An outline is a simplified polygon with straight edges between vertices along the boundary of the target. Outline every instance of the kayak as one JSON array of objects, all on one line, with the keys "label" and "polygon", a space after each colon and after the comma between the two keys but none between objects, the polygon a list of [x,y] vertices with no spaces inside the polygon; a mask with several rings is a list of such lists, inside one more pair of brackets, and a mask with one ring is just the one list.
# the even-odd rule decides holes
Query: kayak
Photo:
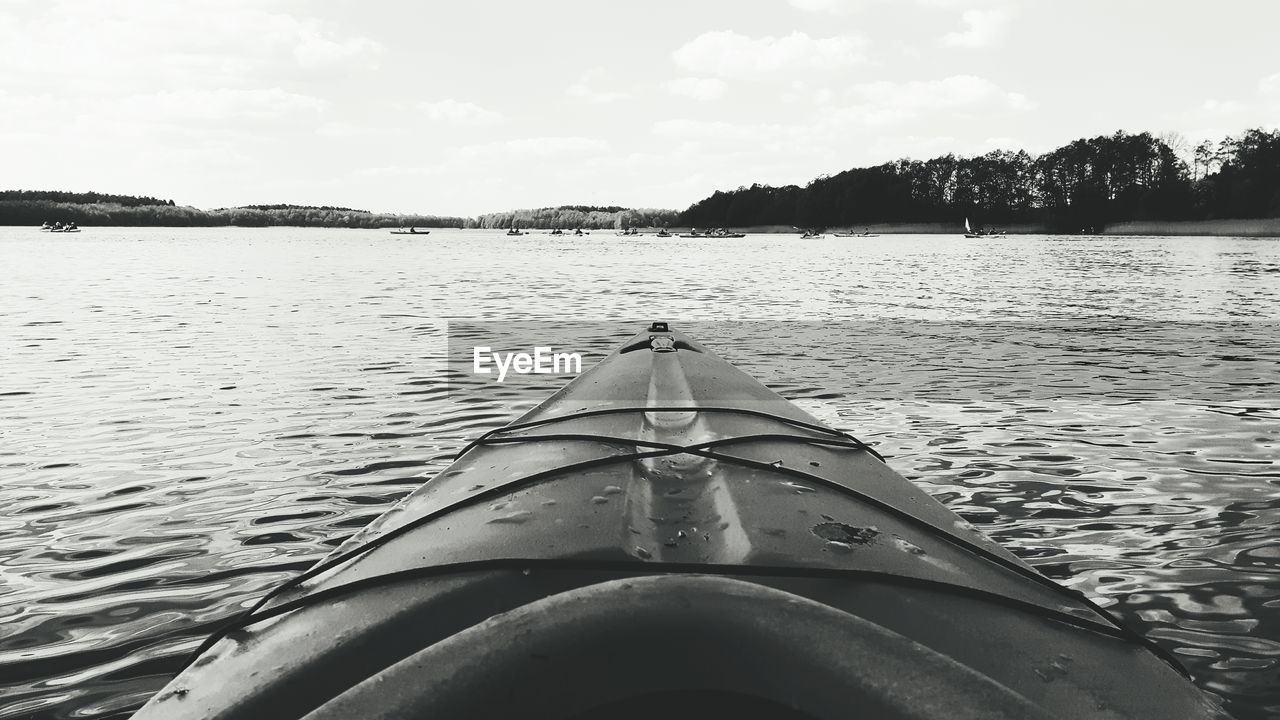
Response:
[{"label": "kayak", "polygon": [[422,235],[429,234],[431,231],[401,230],[391,230],[389,234],[402,235]]},{"label": "kayak", "polygon": [[524,416],[464,447],[455,462],[305,573],[283,584],[202,644],[186,668],[134,716],[138,719],[539,718],[724,717],[835,718],[1225,718],[1169,653],[1116,621],[1088,598],[1048,580],[892,470],[870,445],[825,425],[666,323],[654,323]]}]

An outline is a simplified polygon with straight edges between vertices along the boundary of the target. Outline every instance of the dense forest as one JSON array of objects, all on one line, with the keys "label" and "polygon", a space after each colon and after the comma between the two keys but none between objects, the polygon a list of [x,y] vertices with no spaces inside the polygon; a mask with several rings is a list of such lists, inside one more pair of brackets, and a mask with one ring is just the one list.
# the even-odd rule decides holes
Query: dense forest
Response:
[{"label": "dense forest", "polygon": [[630,209],[617,206],[600,207],[576,205],[510,211],[481,215],[469,226],[483,228],[510,228],[514,225],[520,228],[567,229],[584,228],[582,229],[664,227],[676,222],[678,213],[672,210],[642,209]]},{"label": "dense forest", "polygon": [[1189,148],[1177,137],[1160,139],[1148,133],[1111,135],[1078,140],[1037,157],[1022,151],[994,151],[978,157],[964,158],[948,155],[924,161],[905,159],[869,168],[857,168],[813,180],[804,187],[755,185],[713,194],[680,213],[679,224],[703,227],[741,227],[761,225],[792,225],[800,227],[843,227],[898,222],[960,223],[967,217],[982,226],[1034,222],[1061,230],[1074,231],[1126,220],[1187,220],[1280,217],[1280,132],[1254,128],[1238,136]]},{"label": "dense forest", "polygon": [[0,202],[45,202],[79,204],[113,204],[128,207],[153,206],[175,206],[174,201],[145,196],[112,195],[93,192],[83,193],[56,191],[1,190],[0,195]]},{"label": "dense forest", "polygon": [[46,221],[74,222],[84,226],[287,226],[365,228],[387,228],[403,226],[432,227],[462,227],[470,222],[467,218],[429,215],[404,215],[372,212],[341,207],[276,204],[205,210],[175,204],[172,200],[91,193],[16,190],[0,192],[0,225],[39,225]]}]

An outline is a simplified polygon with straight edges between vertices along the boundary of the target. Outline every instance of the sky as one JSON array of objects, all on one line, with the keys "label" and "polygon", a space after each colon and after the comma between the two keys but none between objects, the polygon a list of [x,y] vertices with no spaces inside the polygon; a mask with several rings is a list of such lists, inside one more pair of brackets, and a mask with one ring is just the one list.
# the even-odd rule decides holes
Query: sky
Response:
[{"label": "sky", "polygon": [[380,212],[462,215],[565,204],[682,209],[713,192],[753,184],[803,184],[820,175],[896,160],[1012,149],[1044,152],[1074,139],[1118,131],[1176,133],[1188,144],[1280,124],[1280,3],[1273,0],[1071,0],[648,0],[626,4],[589,0],[499,0],[464,2],[361,0],[0,0],[0,189],[72,190],[155,196],[202,208],[278,203],[348,206]]}]

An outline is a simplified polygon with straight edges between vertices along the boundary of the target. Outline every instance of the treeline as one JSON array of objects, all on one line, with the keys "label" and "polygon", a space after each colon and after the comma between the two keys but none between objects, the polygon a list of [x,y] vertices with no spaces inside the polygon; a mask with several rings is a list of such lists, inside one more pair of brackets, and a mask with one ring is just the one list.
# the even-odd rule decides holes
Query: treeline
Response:
[{"label": "treeline", "polygon": [[1280,217],[1280,131],[1253,129],[1215,144],[1203,143],[1184,159],[1178,138],[1160,139],[1148,133],[1111,135],[1078,140],[1037,157],[1023,151],[995,151],[971,159],[949,155],[922,161],[908,159],[817,178],[804,187],[755,185],[727,192],[717,192],[680,213],[679,224],[701,227],[772,225],[807,227],[849,227],[889,222],[962,222],[967,216],[978,226],[1034,222],[1069,231],[1121,221]]},{"label": "treeline", "polygon": [[94,192],[79,193],[73,192],[57,191],[3,190],[0,194],[0,202],[34,202],[45,201],[53,203],[91,204],[98,203],[114,204],[128,207],[151,206],[175,206],[174,200],[164,200],[147,196],[132,196],[105,194]]},{"label": "treeline", "polygon": [[[26,191],[8,191],[0,195],[0,225],[39,225],[45,222],[74,222],[83,226],[165,226],[188,227],[241,226],[257,227],[280,226],[347,228],[391,228],[403,226],[432,227],[463,227],[471,221],[466,218],[445,216],[378,213],[339,207],[278,205],[252,206],[206,210],[159,201],[149,204],[132,201],[154,199],[104,195],[98,197],[124,199],[130,202],[102,201],[88,202],[62,201],[40,198],[9,199],[5,196]],[[37,195],[93,196],[97,193],[31,193]]]},{"label": "treeline", "polygon": [[239,206],[240,208],[263,210],[291,210],[295,209],[314,210],[328,210],[361,213],[369,213],[371,211],[339,206],[317,206],[285,204],[272,204],[268,205],[258,204],[253,205]]},{"label": "treeline", "polygon": [[480,215],[469,227],[488,228],[510,228],[514,225],[520,228],[565,229],[583,228],[590,229],[645,227],[663,227],[676,223],[679,212],[672,210],[648,209],[629,209],[616,206],[597,207],[593,206],[560,206],[556,207],[517,210]]}]

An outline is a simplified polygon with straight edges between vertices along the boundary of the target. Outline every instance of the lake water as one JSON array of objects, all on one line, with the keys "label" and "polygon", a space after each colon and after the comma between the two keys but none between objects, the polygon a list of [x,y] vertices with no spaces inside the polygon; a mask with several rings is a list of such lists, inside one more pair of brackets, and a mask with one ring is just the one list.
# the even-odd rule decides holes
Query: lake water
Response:
[{"label": "lake water", "polygon": [[1093,597],[1173,652],[1239,719],[1280,716],[1280,239],[882,236],[801,241],[791,235],[712,240],[622,238],[606,231],[579,238],[440,230],[416,239],[372,231],[289,229],[88,229],[76,236],[0,227],[0,718],[124,718],[163,685],[202,636],[281,581],[305,568],[443,467],[462,444],[542,400],[560,380],[521,379],[496,388],[450,376],[445,363],[449,318],[544,336],[548,343],[599,356],[652,319],[668,320],[811,412],[875,445],[892,465],[1046,574]]}]

